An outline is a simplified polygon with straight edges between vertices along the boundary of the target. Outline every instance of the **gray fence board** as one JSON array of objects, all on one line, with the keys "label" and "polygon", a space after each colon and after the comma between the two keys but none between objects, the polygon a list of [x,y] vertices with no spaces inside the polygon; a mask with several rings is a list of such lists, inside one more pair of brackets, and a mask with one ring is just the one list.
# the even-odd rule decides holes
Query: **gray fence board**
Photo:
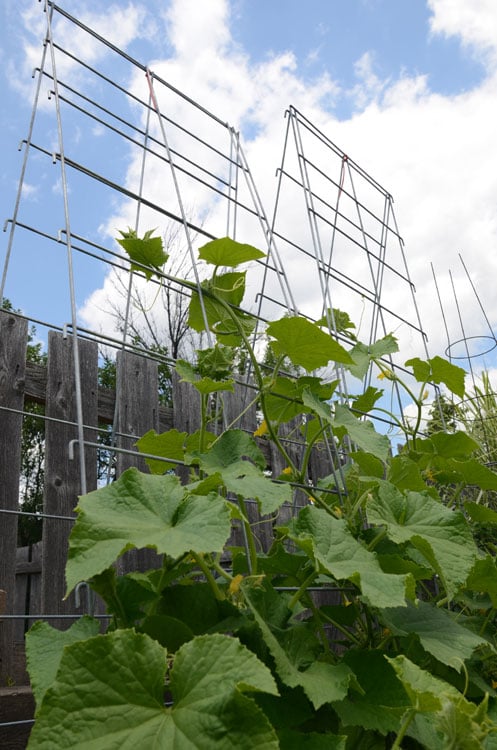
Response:
[{"label": "gray fence board", "polygon": [[[0,315],[0,406],[22,411],[24,398],[25,364],[28,330],[27,321],[3,311]],[[14,511],[18,509],[20,462],[21,458],[21,444],[22,414],[0,410],[0,508]],[[17,540],[17,516],[13,514],[1,513],[2,532],[0,536],[0,588],[6,592],[5,613],[13,615],[15,602],[15,567]],[[5,619],[0,625],[0,679],[4,685],[11,675],[14,663],[13,645],[14,625],[12,620]]]},{"label": "gray fence board", "polygon": [[[45,473],[44,512],[51,515],[73,516],[78,496],[82,492],[80,475],[79,452],[75,449],[73,461],[69,456],[69,444],[78,437],[74,423],[77,419],[75,389],[75,375],[72,337],[65,337],[53,331],[49,333],[46,415],[61,421],[47,421],[45,435]],[[64,573],[67,556],[68,538],[72,525],[70,521],[45,518],[43,530],[43,571],[41,589],[41,605],[43,613],[60,614],[81,613],[82,609],[76,607],[74,593],[65,601],[65,577]],[[85,441],[96,441],[97,408],[98,351],[96,343],[85,340],[79,340],[79,352],[83,413],[83,422],[90,427],[85,430]],[[95,449],[87,447],[85,453],[87,491],[97,487],[97,465]],[[58,627],[69,627],[70,621],[61,621],[56,623]]]}]

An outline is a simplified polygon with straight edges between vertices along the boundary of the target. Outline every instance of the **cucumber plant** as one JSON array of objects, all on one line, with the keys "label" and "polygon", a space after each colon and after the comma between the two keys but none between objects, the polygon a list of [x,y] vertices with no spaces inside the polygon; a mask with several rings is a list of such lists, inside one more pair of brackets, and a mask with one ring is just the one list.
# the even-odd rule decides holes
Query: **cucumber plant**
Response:
[{"label": "cucumber plant", "polygon": [[[497,524],[497,513],[476,503],[468,488],[497,489],[497,475],[477,459],[479,444],[464,432],[421,434],[425,388],[434,383],[463,398],[464,371],[441,358],[405,362],[409,380],[386,364],[398,345],[390,334],[369,347],[358,341],[347,313],[333,311],[340,342],[317,323],[296,315],[268,322],[264,332],[271,349],[271,370],[262,366],[252,335],[257,320],[242,308],[247,273],[239,267],[264,256],[258,249],[225,238],[207,243],[198,254],[213,271],[200,290],[190,284],[189,326],[197,332],[209,331],[210,345],[198,352],[192,362],[177,361],[177,373],[199,393],[200,427],[193,435],[174,430],[142,436],[137,446],[148,458],[149,474],[131,468],[112,484],[80,497],[66,567],[67,593],[83,580],[105,601],[111,622],[103,634],[98,621],[85,616],[64,633],[38,622],[27,635],[28,664],[36,703],[36,717],[29,748],[99,750],[130,748],[193,750],[412,748],[497,748],[496,562],[475,541],[473,525]],[[418,413],[413,421],[396,420],[404,438],[402,450],[394,456],[388,436],[378,433],[366,415],[382,411],[381,390],[371,386],[353,399],[343,399],[338,382],[319,375],[330,363],[361,379],[370,367],[405,391]],[[238,429],[212,430],[212,395],[234,390],[239,352],[251,368],[260,424],[255,436]],[[149,232],[142,238],[120,234],[134,266],[150,278],[167,258],[159,241]],[[161,568],[118,575],[114,564],[126,550],[149,547],[162,556]],[[247,503],[256,501],[261,516],[274,515],[274,544],[266,551],[259,550]],[[314,449],[331,443],[337,462],[331,474],[309,483],[309,463]],[[303,451],[297,461],[280,437],[279,426],[291,420],[302,426]],[[276,480],[268,476],[260,439],[272,443],[284,460],[285,470]],[[297,492],[308,497],[304,508],[288,521],[278,523],[278,512]],[[233,523],[242,527],[246,545],[229,548]],[[189,476],[181,481],[173,471],[179,463],[188,467]],[[334,590],[332,602],[319,594]],[[340,461],[342,446],[349,459]]]}]

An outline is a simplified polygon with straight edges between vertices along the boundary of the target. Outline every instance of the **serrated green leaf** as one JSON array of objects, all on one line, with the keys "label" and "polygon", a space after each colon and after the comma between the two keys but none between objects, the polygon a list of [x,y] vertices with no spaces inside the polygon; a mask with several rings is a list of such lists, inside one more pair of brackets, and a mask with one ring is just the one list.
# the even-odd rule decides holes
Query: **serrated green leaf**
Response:
[{"label": "serrated green leaf", "polygon": [[426,490],[426,484],[421,474],[418,463],[405,454],[401,454],[393,457],[389,462],[388,467],[387,480],[394,485],[400,490],[412,490],[421,491]]},{"label": "serrated green leaf", "polygon": [[351,451],[350,455],[354,462],[358,465],[363,476],[370,477],[383,478],[385,469],[383,462],[371,454],[364,451]]},{"label": "serrated green leaf", "polygon": [[216,266],[235,267],[243,263],[259,259],[265,257],[265,253],[250,245],[246,244],[242,244],[228,237],[224,237],[209,242],[199,249],[199,259]]},{"label": "serrated green leaf", "polygon": [[363,691],[362,695],[354,693],[353,699],[346,699],[333,705],[345,726],[360,726],[366,729],[375,730],[385,734],[391,731],[398,731],[401,719],[405,712],[411,705],[409,697],[391,665],[385,660],[384,651],[360,650],[349,650],[344,656],[344,661],[353,671]]},{"label": "serrated green leaf", "polygon": [[132,261],[131,266],[132,270],[143,272],[149,281],[154,272],[142,266],[152,267],[158,271],[167,260],[168,256],[164,251],[162,237],[151,237],[152,231],[146,232],[143,238],[139,238],[134,230],[129,230],[126,232],[119,231],[123,238],[117,240],[127,253]]},{"label": "serrated green leaf", "polygon": [[215,281],[209,280],[201,282],[202,304],[198,291],[192,292],[189,308],[188,326],[199,332],[206,330],[206,324],[202,307],[203,302],[207,326],[211,330],[217,323],[232,325],[230,315],[226,309],[225,304],[238,308],[243,299],[245,288],[245,272],[229,272],[215,277]]},{"label": "serrated green leaf", "polygon": [[38,709],[41,704],[46,691],[54,682],[65,647],[72,643],[90,638],[99,633],[100,623],[91,617],[85,616],[75,622],[64,632],[51,627],[48,623],[40,621],[35,623],[26,635],[26,651],[27,665],[34,697]]},{"label": "serrated green leaf", "polygon": [[348,579],[359,587],[365,600],[373,607],[390,607],[395,600],[399,606],[404,606],[406,597],[413,596],[413,588],[414,582],[410,575],[391,575],[383,572],[375,554],[369,551],[353,536],[344,520],[336,519],[320,509],[313,507],[306,507],[300,513],[289,535],[297,544],[313,556],[322,568],[338,580]]},{"label": "serrated green leaf", "polygon": [[456,459],[447,459],[446,466],[448,470],[452,472],[456,476],[458,481],[464,482],[465,484],[474,485],[485,490],[497,490],[497,473],[488,468],[475,459],[471,459],[464,461]]},{"label": "serrated green leaf", "polygon": [[150,571],[146,574],[135,573],[117,577],[114,566],[91,578],[91,589],[105,601],[108,614],[113,615],[117,624],[121,627],[134,627],[136,623],[142,620],[148,607],[157,599],[158,594],[153,584],[153,575],[158,572],[162,575],[162,571]]},{"label": "serrated green leaf", "polygon": [[472,521],[480,523],[488,523],[497,525],[497,512],[486,506],[472,501],[465,501],[464,507],[468,515]]},{"label": "serrated green leaf", "polygon": [[490,597],[493,607],[497,609],[497,568],[495,558],[491,557],[487,555],[485,558],[477,560],[467,579],[465,588],[480,593],[488,593]]},{"label": "serrated green leaf", "polygon": [[234,392],[234,380],[227,380],[217,381],[207,377],[203,377],[192,384],[201,394],[206,395],[210,393],[225,391]]},{"label": "serrated green leaf", "polygon": [[411,367],[413,371],[413,375],[418,382],[428,382],[431,377],[431,367],[428,361],[421,360],[420,358],[412,358],[405,362],[405,367]]},{"label": "serrated green leaf", "polygon": [[334,381],[330,383],[323,383],[319,378],[304,376],[299,378],[277,377],[270,380],[270,389],[265,395],[265,407],[267,418],[272,422],[280,423],[288,421],[299,414],[308,413],[311,408],[308,404],[304,405],[303,398],[304,394],[308,394],[314,400],[310,403],[320,405],[323,400],[330,399],[339,381]]},{"label": "serrated green leaf", "polygon": [[150,458],[144,458],[152,474],[162,474],[166,471],[177,466],[177,461],[184,461],[185,450],[186,432],[179,432],[176,428],[159,434],[154,430],[150,430],[135,443],[136,446],[141,453],[153,454],[165,458],[173,459],[174,463]]},{"label": "serrated green leaf", "polygon": [[287,356],[295,365],[304,367],[308,372],[327,365],[331,361],[341,363],[352,364],[353,360],[346,350],[328,334],[323,331],[315,324],[303,318],[297,317],[286,317],[268,324],[267,332],[275,341],[274,345],[277,349],[279,354]]},{"label": "serrated green leaf", "polygon": [[435,677],[412,662],[403,655],[400,655],[394,658],[385,657],[394,669],[405,690],[409,696],[413,707],[422,712],[434,712],[440,710],[444,693],[458,698],[459,694],[454,687],[443,681]]},{"label": "serrated green leaf", "polygon": [[232,464],[238,463],[240,459],[245,457],[251,460],[261,469],[266,468],[266,460],[253,437],[242,430],[228,430],[222,434],[220,438],[212,445],[208,452],[198,456],[203,468],[211,472],[220,471]]},{"label": "serrated green leaf", "polygon": [[[264,691],[275,694],[277,689],[269,670],[236,639],[220,635],[201,636],[185,644],[177,653],[170,677],[174,703],[172,708],[164,708],[164,687],[166,671],[166,650],[146,635],[125,629],[74,644],[65,650],[55,682],[46,693],[30,741],[30,747],[42,750],[107,750],[112,747],[128,750],[143,748],[150,750],[168,750],[173,747],[195,750],[230,750],[258,748],[266,750],[278,750],[276,735],[261,710],[241,692]],[[85,721],[80,720],[84,709]]]},{"label": "serrated green leaf", "polygon": [[388,436],[376,432],[373,425],[370,421],[359,421],[347,407],[337,404],[335,406],[334,424],[345,428],[353,443],[366,452],[371,454],[382,461],[386,461],[390,453],[390,442]]},{"label": "serrated green leaf", "polygon": [[185,360],[178,359],[175,365],[175,369],[178,374],[183,382],[193,383],[200,378],[193,365]]},{"label": "serrated green leaf", "polygon": [[400,608],[388,608],[383,610],[380,616],[385,625],[396,635],[403,636],[415,633],[418,637],[424,649],[442,663],[452,667],[459,672],[463,666],[463,662],[471,657],[475,649],[482,645],[489,644],[485,638],[477,635],[463,626],[464,621],[460,615],[458,621],[452,617],[451,613],[426,602],[420,601],[416,606],[410,605]]},{"label": "serrated green leaf", "polygon": [[485,698],[479,706],[467,700],[451,685],[435,677],[423,670],[403,656],[399,656],[393,659],[388,659],[411,698],[413,706],[418,712],[407,733],[429,750],[437,750],[441,747],[462,750],[490,750],[491,745],[486,744],[485,740],[492,729],[492,723],[487,714],[487,702]]},{"label": "serrated green leaf", "polygon": [[418,358],[413,358],[405,362],[405,367],[412,367],[415,379],[419,382],[432,382],[436,384],[444,383],[450,391],[461,398],[465,395],[465,370],[436,355],[434,358],[424,361]]},{"label": "serrated green leaf", "polygon": [[429,438],[435,447],[437,454],[444,457],[449,458],[467,459],[471,454],[480,449],[479,444],[471,437],[467,433],[459,431],[454,433],[448,433],[440,431],[432,434]]},{"label": "serrated green leaf", "polygon": [[352,676],[351,670],[343,664],[332,665],[321,662],[315,662],[306,671],[300,671],[291,660],[267,623],[266,618],[261,616],[251,591],[250,582],[242,585],[244,596],[253,613],[255,619],[261,630],[265,642],[275,661],[277,673],[282,681],[290,687],[302,687],[307,696],[316,709],[328,702],[339,700],[345,696],[348,691]]},{"label": "serrated green leaf", "polygon": [[66,570],[67,590],[68,594],[79,581],[90,579],[107,568],[122,554],[130,548],[155,548],[159,554],[166,553],[174,558],[193,549],[197,552],[221,552],[230,534],[230,512],[227,502],[213,493],[207,496],[189,496],[176,477],[171,475],[161,476],[143,474],[131,467],[117,481],[101,489],[81,497],[77,508],[78,516],[70,536],[68,559]]},{"label": "serrated green leaf", "polygon": [[435,570],[441,577],[449,597],[453,596],[466,579],[478,556],[478,552],[473,540],[471,532],[463,515],[459,512],[451,510],[424,494],[413,492],[403,494],[395,487],[388,483],[380,483],[377,494],[368,504],[366,510],[369,523],[385,526],[390,539],[397,543],[409,541],[426,556],[429,562],[435,566]]},{"label": "serrated green leaf", "polygon": [[207,349],[197,350],[197,364],[196,369],[201,377],[209,377],[216,380],[228,379],[232,374],[235,350],[231,347],[216,344],[215,346]]},{"label": "serrated green leaf", "polygon": [[398,351],[398,345],[396,339],[390,333],[384,337],[371,345],[367,345],[360,342],[356,343],[350,352],[353,361],[352,365],[347,368],[355,378],[362,380],[365,376],[373,359],[380,359],[386,355],[394,353]]},{"label": "serrated green leaf", "polygon": [[373,387],[369,386],[364,393],[352,399],[351,407],[355,410],[366,414],[373,408],[375,404],[383,395],[384,391]]},{"label": "serrated green leaf", "polygon": [[304,405],[301,400],[301,393],[298,388],[295,380],[284,377],[277,377],[271,384],[270,390],[266,393],[264,401],[267,418],[272,422],[279,424],[289,421],[299,414],[310,411]]},{"label": "serrated green leaf", "polygon": [[165,615],[155,614],[144,618],[141,624],[137,629],[137,632],[143,633],[149,636],[156,641],[170,652],[174,653],[185,643],[191,640],[195,636],[190,628],[182,621]]},{"label": "serrated green leaf", "polygon": [[355,444],[364,451],[383,461],[387,459],[390,453],[390,442],[387,436],[376,432],[373,425],[370,421],[359,421],[349,408],[335,403],[333,415],[329,405],[321,400],[307,389],[303,390],[302,397],[303,403],[321,419],[335,430],[342,426]]},{"label": "serrated green leaf", "polygon": [[336,308],[328,308],[326,314],[315,323],[321,327],[328,327],[328,317],[335,331],[338,333],[344,332],[351,336],[349,329],[357,328],[350,318],[348,314]]},{"label": "serrated green leaf", "polygon": [[220,473],[224,484],[227,490],[246,499],[253,499],[257,500],[261,515],[266,515],[274,512],[284,504],[292,501],[292,487],[285,483],[276,483],[262,473],[257,467],[247,461],[239,461],[223,469]]},{"label": "serrated green leaf", "polygon": [[244,621],[244,614],[228,601],[216,599],[209,584],[201,582],[189,585],[175,585],[169,586],[163,590],[161,598],[157,605],[157,614],[177,619],[185,625],[196,635],[204,634],[216,630],[228,620],[232,623],[236,620]]}]

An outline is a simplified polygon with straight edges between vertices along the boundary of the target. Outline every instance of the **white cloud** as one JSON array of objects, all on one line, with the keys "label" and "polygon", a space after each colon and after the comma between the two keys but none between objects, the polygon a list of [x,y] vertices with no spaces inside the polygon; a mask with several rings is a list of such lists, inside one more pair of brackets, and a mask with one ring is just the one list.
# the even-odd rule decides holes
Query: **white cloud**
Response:
[{"label": "white cloud", "polygon": [[[103,9],[99,3],[88,2],[84,10],[78,7],[70,8],[70,4],[66,5],[67,10],[74,13],[82,23],[116,46],[126,49],[135,38],[146,37],[150,30],[145,22],[146,10],[144,6],[130,1],[125,5],[111,4]],[[29,82],[29,75],[39,66],[42,55],[42,42],[47,32],[47,17],[38,3],[26,2],[21,12],[22,28],[20,35],[20,46],[23,54],[21,63],[16,59],[10,59],[8,64],[10,84],[30,102],[33,96],[33,86]],[[52,35],[59,45],[68,50],[77,60],[82,59],[91,64],[98,62],[109,50],[83,30],[68,22],[63,15],[55,13],[51,25]],[[77,63],[69,57],[55,51],[55,62],[58,77],[68,82],[72,73],[77,67]],[[52,66],[49,56],[45,69],[51,73]],[[41,98],[40,105],[44,105],[45,99]],[[44,90],[50,85],[45,81]],[[91,5],[96,5],[92,11]]]},{"label": "white cloud", "polygon": [[[484,331],[482,316],[460,268],[457,253],[461,252],[478,277],[478,287],[492,323],[497,323],[497,300],[492,289],[497,275],[497,221],[495,211],[497,192],[497,160],[494,129],[497,74],[487,53],[496,35],[497,12],[493,2],[473,4],[430,0],[432,33],[458,35],[462,42],[487,55],[487,76],[482,83],[466,93],[444,97],[430,89],[427,74],[410,77],[400,71],[397,79],[382,80],[374,70],[374,59],[367,50],[356,63],[357,86],[347,93],[328,76],[305,79],[292,52],[274,56],[254,66],[245,51],[234,44],[230,30],[230,6],[227,0],[215,0],[202,4],[189,0],[174,0],[167,11],[156,15],[157,34],[167,34],[173,53],[167,58],[150,62],[152,70],[225,121],[242,129],[242,144],[266,210],[270,216],[276,188],[275,170],[280,164],[284,131],[283,111],[292,103],[369,173],[392,192],[401,235],[405,240],[408,266],[418,292],[417,298],[424,326],[429,331],[431,353],[441,352],[447,346],[429,264],[433,261],[443,292],[443,304],[451,310],[451,339],[459,337],[451,287],[446,277],[448,268],[454,268],[460,303],[465,305],[467,335],[478,335]],[[181,175],[181,190],[188,217],[213,232],[222,234],[226,225],[225,204]],[[185,100],[181,100],[157,84],[160,107],[170,116],[227,152],[229,144],[216,140],[222,130]],[[160,161],[147,167],[145,192],[174,213],[180,212],[167,165]],[[304,301],[302,307],[307,310],[320,305],[311,269],[287,255],[284,260],[289,280]],[[281,218],[285,233],[308,248],[312,247],[301,190],[296,192]],[[207,155],[204,148],[185,134],[168,125],[168,135],[177,151],[186,150],[193,162],[222,176],[226,168],[214,153]],[[401,314],[406,306],[406,289],[390,276],[385,283],[384,296]],[[135,224],[134,208],[124,203],[108,221],[105,231],[114,236],[116,228]],[[103,294],[96,292],[82,310],[86,321],[96,326]],[[338,120],[334,106],[340,96],[351,96],[356,106],[348,120]],[[131,155],[125,182],[130,189],[137,189],[141,165],[139,155]],[[256,224],[241,216],[238,238],[251,241]],[[131,83],[132,91],[147,99],[146,85],[141,71]],[[399,333],[413,353],[419,353],[419,341],[401,329]],[[156,217],[142,212],[142,227],[157,226]],[[123,28],[121,45],[133,37],[133,23]],[[397,265],[402,265],[398,249],[390,247]],[[353,260],[343,268],[354,274]],[[331,174],[331,167],[324,159],[323,168]],[[156,122],[154,134],[161,140]]]},{"label": "white cloud", "polygon": [[490,60],[495,61],[497,54],[497,16],[495,0],[473,0],[469,2],[465,0],[428,0],[428,4],[433,14],[430,20],[430,27],[433,33],[459,37],[462,43],[471,48],[479,57],[484,59],[490,57]]},{"label": "white cloud", "polygon": [[37,199],[37,195],[39,190],[39,186],[30,184],[24,180],[22,187],[22,194],[23,198],[34,201]]}]

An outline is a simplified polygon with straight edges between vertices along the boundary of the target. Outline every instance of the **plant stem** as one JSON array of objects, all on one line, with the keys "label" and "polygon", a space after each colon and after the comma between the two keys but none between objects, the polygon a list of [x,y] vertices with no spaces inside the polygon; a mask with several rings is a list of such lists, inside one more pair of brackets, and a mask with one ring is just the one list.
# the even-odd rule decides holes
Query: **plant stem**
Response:
[{"label": "plant stem", "polygon": [[258,560],[257,562],[257,550],[256,550],[254,537],[248,517],[247,511],[248,509],[246,501],[239,495],[238,501],[243,511],[242,516],[242,521],[245,531],[245,536],[247,541],[250,564],[250,575],[257,575]]},{"label": "plant stem", "polygon": [[410,724],[414,718],[416,714],[416,709],[412,708],[407,711],[403,722],[401,726],[398,734],[394,743],[391,747],[391,750],[401,750],[401,743],[404,738],[408,728]]},{"label": "plant stem", "polygon": [[313,570],[311,573],[304,581],[288,603],[288,608],[291,609],[295,606],[301,597],[305,592],[307,588],[312,582],[317,574],[316,570]]},{"label": "plant stem", "polygon": [[351,632],[345,627],[340,624],[328,615],[321,612],[321,618],[325,620],[351,640],[358,646],[360,646],[362,641],[358,638]]},{"label": "plant stem", "polygon": [[233,580],[233,576],[228,573],[217,561],[213,560],[211,560],[211,566],[213,570],[214,570],[227,581],[230,582]]},{"label": "plant stem", "polygon": [[205,561],[203,554],[199,553],[191,552],[192,556],[202,571],[213,592],[216,599],[220,601],[225,600],[225,595],[219,588],[216,581],[213,576],[208,566]]},{"label": "plant stem", "polygon": [[385,537],[387,533],[387,529],[383,528],[377,536],[372,539],[372,540],[367,547],[368,551],[372,552],[380,541]]}]

